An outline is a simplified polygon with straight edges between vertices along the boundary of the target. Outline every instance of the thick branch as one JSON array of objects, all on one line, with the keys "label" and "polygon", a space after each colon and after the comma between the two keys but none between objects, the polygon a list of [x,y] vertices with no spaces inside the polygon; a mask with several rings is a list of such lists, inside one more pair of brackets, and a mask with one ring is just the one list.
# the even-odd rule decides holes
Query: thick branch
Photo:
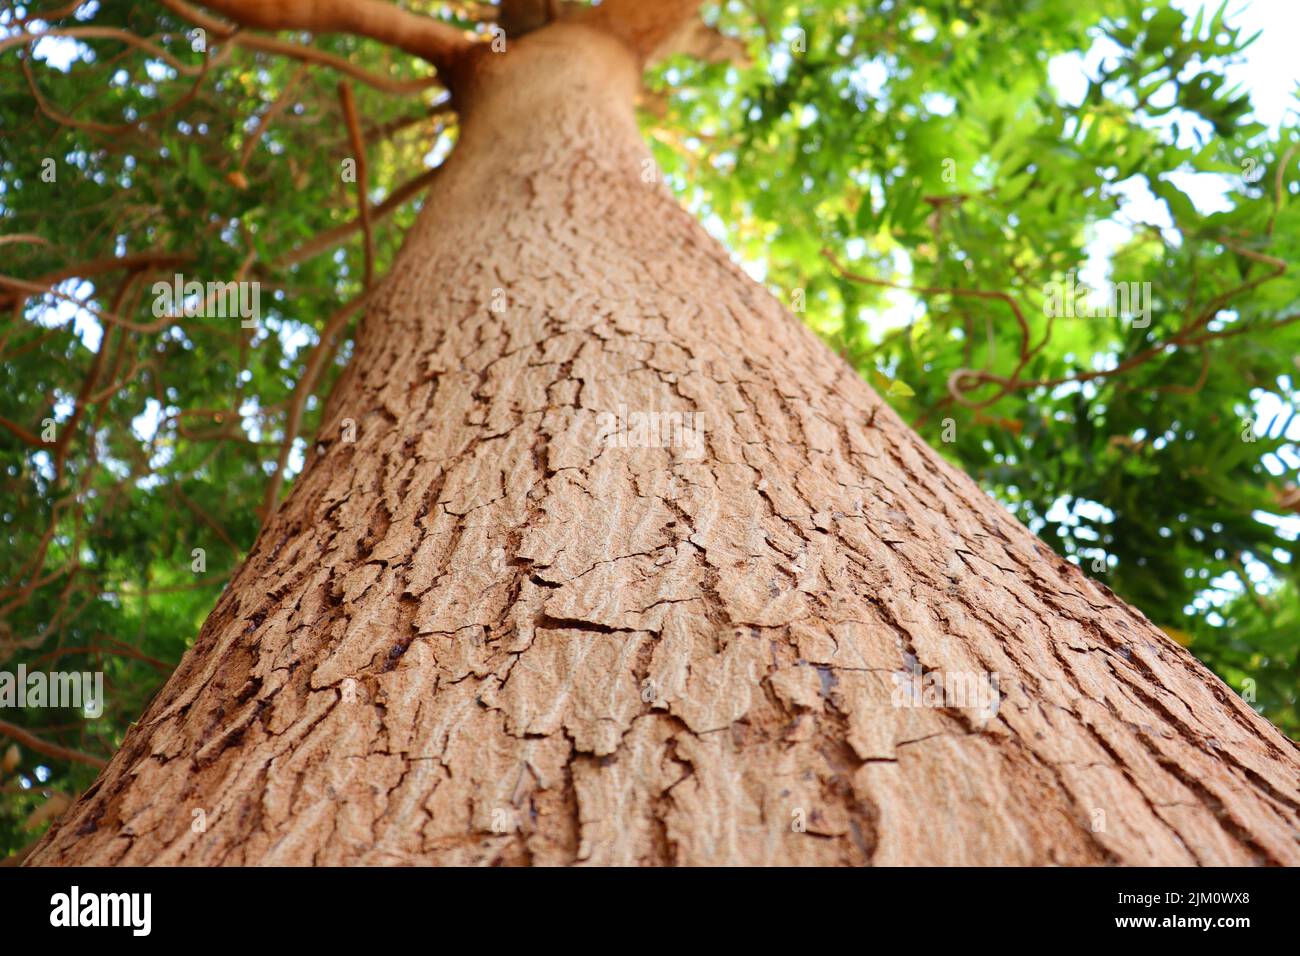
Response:
[{"label": "thick branch", "polygon": [[441,70],[450,70],[472,43],[460,30],[433,18],[409,12],[382,0],[280,0],[273,2],[258,0],[205,0],[203,5],[230,18],[242,26],[270,30],[303,30],[315,33],[345,33],[374,39],[428,60]]},{"label": "thick branch", "polygon": [[227,50],[239,47],[280,56],[287,56],[309,63],[319,64],[343,73],[384,92],[398,94],[414,93],[443,82],[442,78],[432,77],[408,81],[395,81],[363,69],[345,59],[307,45],[284,41],[271,37],[245,33],[225,22],[210,16],[182,0],[159,0],[163,5],[180,17],[223,40],[230,41]]}]

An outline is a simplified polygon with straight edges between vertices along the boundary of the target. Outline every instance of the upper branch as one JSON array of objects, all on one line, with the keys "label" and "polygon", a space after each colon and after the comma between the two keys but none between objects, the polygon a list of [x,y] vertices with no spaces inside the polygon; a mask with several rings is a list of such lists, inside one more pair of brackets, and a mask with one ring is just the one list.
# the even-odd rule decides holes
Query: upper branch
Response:
[{"label": "upper branch", "polygon": [[202,0],[203,5],[229,17],[241,26],[269,30],[303,30],[315,33],[345,33],[377,40],[427,60],[442,71],[453,71],[458,60],[474,43],[464,33],[452,26],[430,17],[412,13],[383,0],[221,0]]}]

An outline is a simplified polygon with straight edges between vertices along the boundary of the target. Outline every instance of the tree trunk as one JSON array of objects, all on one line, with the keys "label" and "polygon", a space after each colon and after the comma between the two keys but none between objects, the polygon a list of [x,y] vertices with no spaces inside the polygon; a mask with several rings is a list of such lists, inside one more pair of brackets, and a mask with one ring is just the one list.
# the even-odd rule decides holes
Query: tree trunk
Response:
[{"label": "tree trunk", "polygon": [[[335,390],[310,461],[179,667],[98,780],[31,856],[39,864],[573,864],[1300,864],[1297,748],[1152,623],[1051,551],[922,442],[853,371],[746,275],[652,177],[655,170],[633,120],[638,64],[619,41],[585,26],[558,23],[481,59],[460,83],[462,138],[361,327],[355,358]],[[674,413],[660,431],[639,428],[647,412]]]}]

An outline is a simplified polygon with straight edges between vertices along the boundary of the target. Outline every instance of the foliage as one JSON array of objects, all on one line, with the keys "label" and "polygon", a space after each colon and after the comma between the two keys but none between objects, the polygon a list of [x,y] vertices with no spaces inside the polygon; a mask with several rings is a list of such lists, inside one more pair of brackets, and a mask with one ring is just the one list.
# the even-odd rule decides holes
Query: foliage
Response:
[{"label": "foliage", "polygon": [[[1249,40],[1223,19],[1129,0],[887,0],[870,4],[730,0],[705,15],[747,52],[746,63],[671,59],[649,75],[643,125],[670,183],[712,228],[927,437],[1051,544],[1165,627],[1286,731],[1297,736],[1297,546],[1285,520],[1296,470],[1287,417],[1259,419],[1259,410],[1293,408],[1300,342],[1297,277],[1287,268],[1300,242],[1296,125],[1271,130],[1252,120],[1249,92],[1226,88],[1221,69]],[[103,34],[0,49],[0,307],[0,667],[103,671],[108,709],[96,720],[72,710],[0,714],[47,741],[106,758],[193,638],[224,583],[257,535],[270,475],[298,468],[324,398],[350,352],[349,334],[323,335],[333,315],[364,289],[365,245],[359,230],[299,262],[293,250],[356,217],[356,187],[339,175],[352,153],[334,71],[210,37],[199,52],[187,23],[162,6],[101,0],[27,30],[111,26],[151,40],[148,51]],[[438,86],[394,94],[351,79],[366,144],[368,192],[375,205],[446,156],[456,129]],[[0,782],[0,847],[17,850],[41,830],[27,818],[56,793],[77,794],[94,779],[94,766],[24,751]],[[255,330],[229,318],[155,315],[153,283],[177,272],[203,280],[257,279],[263,292]],[[1149,325],[1132,308],[1110,317],[1049,316],[1053,285],[1107,268],[1114,282],[1150,282]],[[428,78],[428,67],[368,40],[294,37],[395,83]],[[1102,42],[1113,52],[1073,101],[1054,86],[1052,68]],[[383,274],[419,204],[417,193],[374,227],[374,272]],[[1145,195],[1168,221],[1135,223],[1099,265],[1092,239]],[[488,4],[405,3],[482,32]],[[1189,173],[1212,177],[1225,190],[1221,211],[1205,211],[1190,197]],[[160,257],[137,271],[88,271],[83,264],[127,255]],[[0,37],[15,34],[28,9],[0,3]],[[298,387],[319,347],[324,371]]]}]

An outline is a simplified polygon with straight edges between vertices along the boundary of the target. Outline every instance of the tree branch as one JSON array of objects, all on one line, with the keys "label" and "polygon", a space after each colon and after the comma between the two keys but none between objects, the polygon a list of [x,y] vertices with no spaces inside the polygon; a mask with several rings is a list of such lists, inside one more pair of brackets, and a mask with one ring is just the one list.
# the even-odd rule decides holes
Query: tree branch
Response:
[{"label": "tree branch", "polygon": [[280,489],[283,484],[287,462],[294,443],[298,436],[305,404],[323,369],[327,356],[331,353],[333,340],[343,329],[355,313],[368,302],[369,294],[369,290],[346,304],[329,319],[307,361],[306,366],[292,396],[280,450],[275,471],[266,488],[262,509],[262,520],[264,526],[277,506]]},{"label": "tree branch", "polygon": [[[362,227],[359,219],[354,219],[320,233],[272,263],[274,268],[287,268],[308,260],[332,248]],[[382,202],[370,210],[371,224],[375,223],[387,216],[412,198],[431,183],[441,171],[442,167],[438,166],[427,170],[398,187]]]},{"label": "tree branch", "polygon": [[14,435],[27,445],[38,448],[46,448],[47,444],[39,437],[22,426],[5,418],[0,417],[0,426]]},{"label": "tree branch", "polygon": [[203,5],[232,19],[241,26],[269,30],[303,30],[315,33],[345,33],[377,40],[427,60],[441,71],[453,71],[458,60],[473,43],[459,30],[434,18],[412,13],[382,0],[279,0],[273,3],[262,0],[203,0]]},{"label": "tree branch", "polygon": [[[43,292],[53,286],[72,278],[87,279],[92,276],[123,269],[135,271],[150,267],[171,267],[188,263],[193,259],[192,255],[155,251],[118,256],[113,256],[81,262],[38,277],[32,282]],[[10,306],[22,296],[0,289],[0,307]],[[17,237],[5,237],[7,241]],[[49,244],[42,238],[40,243]]]},{"label": "tree branch", "polygon": [[101,769],[107,765],[107,761],[99,757],[46,741],[33,735],[23,728],[5,721],[0,721],[0,733],[13,739],[31,750],[52,758],[84,763]]},{"label": "tree branch", "polygon": [[368,293],[373,283],[374,259],[373,236],[367,187],[368,175],[365,149],[351,87],[344,81],[339,81],[338,92],[342,110],[349,135],[355,168],[359,212],[358,217],[364,237],[364,252],[365,274],[364,288]]},{"label": "tree branch", "polygon": [[293,101],[297,87],[307,72],[307,67],[303,64],[291,77],[275,100],[259,117],[254,128],[245,141],[241,150],[240,161],[236,172],[241,175],[248,163],[257,144],[263,137],[271,124]]},{"label": "tree branch", "polygon": [[227,50],[238,47],[261,52],[291,57],[304,62],[318,64],[338,71],[383,92],[398,94],[415,93],[444,82],[439,76],[407,81],[395,81],[363,69],[342,58],[310,46],[258,35],[243,33],[236,27],[210,16],[181,0],[158,0],[169,10],[198,27],[228,42]]}]

